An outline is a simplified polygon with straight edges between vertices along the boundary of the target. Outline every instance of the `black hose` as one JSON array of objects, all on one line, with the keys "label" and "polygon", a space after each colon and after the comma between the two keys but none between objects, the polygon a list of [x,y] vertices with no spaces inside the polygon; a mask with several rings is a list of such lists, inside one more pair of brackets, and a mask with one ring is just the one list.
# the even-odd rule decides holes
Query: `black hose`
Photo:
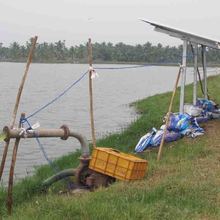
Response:
[{"label": "black hose", "polygon": [[[202,81],[200,72],[198,66],[197,68],[197,73],[199,78],[200,86],[203,96],[204,95],[204,91]],[[202,60],[203,72],[205,68],[204,65],[204,59],[203,52],[201,53],[202,57]],[[194,58],[195,54],[194,49],[192,45],[193,44],[189,44],[191,45],[191,50]],[[209,100],[209,94],[207,94],[208,98]],[[207,91],[208,93],[208,88]]]},{"label": "black hose", "polygon": [[42,185],[43,185],[44,188],[48,188],[50,186],[54,183],[60,180],[70,176],[75,176],[75,174],[76,170],[74,169],[66,169],[60,172],[45,180]]}]

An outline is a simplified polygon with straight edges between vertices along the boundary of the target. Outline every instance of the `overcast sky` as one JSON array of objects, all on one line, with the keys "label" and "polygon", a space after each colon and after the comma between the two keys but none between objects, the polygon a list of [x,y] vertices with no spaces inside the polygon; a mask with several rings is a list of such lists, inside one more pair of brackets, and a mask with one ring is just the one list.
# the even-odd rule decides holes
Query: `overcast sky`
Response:
[{"label": "overcast sky", "polygon": [[0,0],[0,40],[5,46],[14,41],[24,44],[31,36],[38,35],[39,39],[38,42],[54,42],[60,40],[66,40],[67,45],[77,45],[81,43],[85,43],[90,36],[93,42],[123,42],[131,44],[146,43],[148,40],[154,44],[161,43],[164,45],[179,45],[181,41],[153,31],[153,27],[137,19],[142,18],[176,28],[197,34],[213,39],[220,40],[220,30],[219,26],[220,18],[220,0],[124,0],[33,0]]}]

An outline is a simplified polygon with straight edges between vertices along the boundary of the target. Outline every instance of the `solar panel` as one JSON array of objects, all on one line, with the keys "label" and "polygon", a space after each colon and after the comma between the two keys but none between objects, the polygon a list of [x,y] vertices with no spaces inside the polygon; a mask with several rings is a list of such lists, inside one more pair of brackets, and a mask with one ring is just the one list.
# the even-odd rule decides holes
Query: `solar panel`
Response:
[{"label": "solar panel", "polygon": [[155,23],[142,19],[141,20],[155,27],[154,30],[159,32],[167,34],[173,37],[180,38],[178,39],[186,40],[190,42],[206,46],[212,48],[216,49],[220,49],[220,42],[218,41],[213,40],[200,36],[186,32],[179,30]]}]

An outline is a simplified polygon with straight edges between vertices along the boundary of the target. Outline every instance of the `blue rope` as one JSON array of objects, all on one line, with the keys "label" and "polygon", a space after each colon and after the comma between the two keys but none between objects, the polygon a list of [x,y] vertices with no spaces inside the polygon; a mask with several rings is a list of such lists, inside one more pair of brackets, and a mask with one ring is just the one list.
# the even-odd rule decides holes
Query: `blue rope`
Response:
[{"label": "blue rope", "polygon": [[[60,170],[57,164],[53,163],[52,160],[50,160],[48,156],[47,155],[47,154],[43,145],[40,141],[39,137],[38,137],[37,133],[33,132],[35,133],[33,133],[36,140],[38,144],[40,149],[42,152],[44,156],[44,157],[52,169],[53,169],[54,173],[56,173],[60,171]],[[69,189],[71,189],[75,186],[74,185],[69,177],[65,178],[64,177],[65,182],[66,182]],[[28,130],[29,128],[31,129],[32,127],[30,123],[27,119],[28,118],[21,118],[20,121],[22,124],[27,123],[29,127]]]},{"label": "blue rope", "polygon": [[46,108],[50,105],[57,101],[60,98],[64,95],[74,86],[84,78],[88,72],[88,69],[80,78],[75,81],[69,86],[61,93],[49,102],[41,107],[37,110],[31,114],[27,117],[25,118],[28,119],[34,116]]},{"label": "blue rope", "polygon": [[[28,116],[27,115],[26,119],[29,119],[45,109],[50,105],[57,101],[60,98],[65,95],[68,91],[85,77],[88,72],[88,69],[80,78],[75,81],[70,85],[61,93],[58,95],[53,99],[38,109]],[[94,69],[99,70],[118,70],[129,69],[144,68],[142,67],[156,66],[156,64],[145,64],[141,65],[128,66],[120,67],[94,67]]]},{"label": "blue rope", "polygon": [[[47,155],[47,154],[42,143],[41,143],[39,138],[36,132],[33,133],[36,140],[38,144],[40,149],[42,152],[44,156],[44,157],[48,163],[54,171],[54,172],[58,172],[59,170],[58,166],[57,166],[51,161]],[[32,127],[30,123],[27,119],[28,118],[22,118],[21,121],[22,124],[27,123],[30,129]]]}]

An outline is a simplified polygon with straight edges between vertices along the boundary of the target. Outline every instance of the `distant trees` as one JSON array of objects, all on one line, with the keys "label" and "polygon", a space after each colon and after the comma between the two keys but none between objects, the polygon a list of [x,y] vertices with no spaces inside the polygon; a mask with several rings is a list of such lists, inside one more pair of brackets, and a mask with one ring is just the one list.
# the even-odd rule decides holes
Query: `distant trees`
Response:
[{"label": "distant trees", "polygon": [[[93,43],[93,58],[94,62],[102,62],[100,63],[109,62],[114,63],[118,62],[129,63],[156,63],[161,64],[180,63],[182,54],[182,46],[177,47],[163,46],[162,44],[152,45],[149,41],[144,44],[130,45],[120,42],[116,44],[103,42],[101,43]],[[37,44],[34,56],[34,62],[43,62],[47,63],[50,62],[54,63],[61,62],[78,63],[82,63],[87,62],[87,48],[86,44],[82,44],[75,46],[67,47],[64,40],[62,41],[60,40],[54,43],[49,43],[45,42]],[[4,47],[3,43],[0,43],[0,61],[6,61],[23,62],[26,60],[29,49],[31,45],[29,40],[25,45],[20,45],[16,42],[14,42],[7,47]],[[213,49],[209,49],[207,53],[207,60],[211,63],[215,63],[215,64],[220,62],[220,52]],[[189,46],[188,55],[188,62],[192,61],[192,52]]]}]

